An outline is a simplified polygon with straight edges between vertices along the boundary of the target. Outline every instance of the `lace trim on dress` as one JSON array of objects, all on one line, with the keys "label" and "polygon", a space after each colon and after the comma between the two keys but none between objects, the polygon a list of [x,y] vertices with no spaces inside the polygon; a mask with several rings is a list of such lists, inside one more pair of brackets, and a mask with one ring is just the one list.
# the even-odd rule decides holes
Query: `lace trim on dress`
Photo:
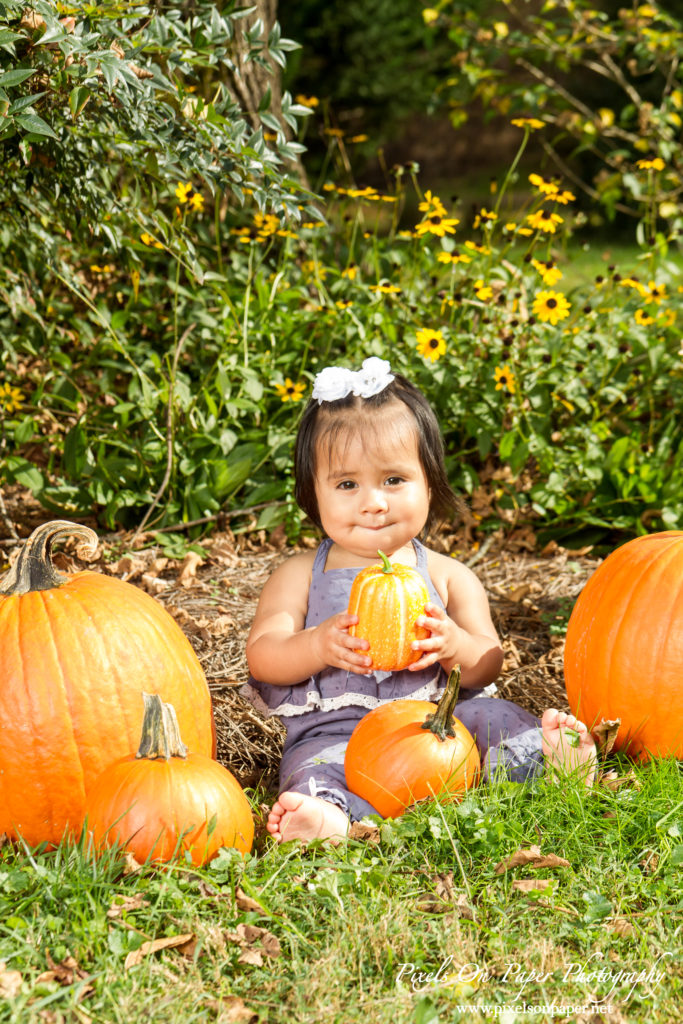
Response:
[{"label": "lace trim on dress", "polygon": [[[290,704],[281,704],[274,708],[269,708],[255,688],[246,682],[240,689],[239,694],[250,702],[265,718],[274,717],[292,717],[319,710],[326,712],[350,706],[358,706],[371,710],[381,705],[395,702],[395,697],[382,699],[369,695],[350,692],[329,698],[324,698],[315,690],[306,691],[306,705]],[[445,687],[438,685],[441,673],[437,672],[429,682],[401,699],[436,701],[442,696]]]}]

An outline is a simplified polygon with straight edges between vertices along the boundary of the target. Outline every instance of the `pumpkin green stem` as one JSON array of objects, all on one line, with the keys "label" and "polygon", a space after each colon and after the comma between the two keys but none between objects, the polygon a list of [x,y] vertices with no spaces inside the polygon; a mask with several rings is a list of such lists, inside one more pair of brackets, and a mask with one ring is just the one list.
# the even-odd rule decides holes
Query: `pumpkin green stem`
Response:
[{"label": "pumpkin green stem", "polygon": [[393,568],[387,556],[380,550],[377,551],[382,560],[382,569],[383,573],[388,574],[393,573]]},{"label": "pumpkin green stem", "polygon": [[186,758],[189,749],[182,741],[175,710],[172,704],[164,703],[158,694],[143,693],[144,711],[140,744],[136,756],[140,758],[169,760],[173,757]]},{"label": "pumpkin green stem", "polygon": [[96,548],[98,540],[95,532],[87,527],[67,521],[56,520],[40,526],[26,540],[15,563],[2,578],[0,582],[0,594],[7,596],[12,595],[22,595],[30,592],[53,589],[62,586],[69,577],[57,571],[51,560],[52,546],[56,539],[66,536],[76,535],[86,541],[93,552]]},{"label": "pumpkin green stem", "polygon": [[442,741],[445,741],[446,737],[452,737],[456,734],[452,724],[453,722],[454,711],[459,695],[461,672],[460,666],[456,664],[450,673],[445,690],[437,707],[436,712],[427,716],[420,728],[428,729]]}]

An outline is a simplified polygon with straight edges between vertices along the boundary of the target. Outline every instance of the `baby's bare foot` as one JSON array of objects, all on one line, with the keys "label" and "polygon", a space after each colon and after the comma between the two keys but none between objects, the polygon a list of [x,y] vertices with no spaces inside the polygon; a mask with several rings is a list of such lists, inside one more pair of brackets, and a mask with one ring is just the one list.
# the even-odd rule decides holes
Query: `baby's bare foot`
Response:
[{"label": "baby's bare foot", "polygon": [[546,766],[566,774],[577,774],[585,781],[586,785],[591,785],[595,777],[597,757],[595,744],[585,724],[573,716],[555,709],[547,709],[542,716],[542,747]]},{"label": "baby's bare foot", "polygon": [[342,838],[347,835],[349,828],[349,820],[340,807],[323,799],[295,792],[286,791],[280,794],[269,814],[266,828],[277,842],[295,839],[306,841],[318,838]]}]

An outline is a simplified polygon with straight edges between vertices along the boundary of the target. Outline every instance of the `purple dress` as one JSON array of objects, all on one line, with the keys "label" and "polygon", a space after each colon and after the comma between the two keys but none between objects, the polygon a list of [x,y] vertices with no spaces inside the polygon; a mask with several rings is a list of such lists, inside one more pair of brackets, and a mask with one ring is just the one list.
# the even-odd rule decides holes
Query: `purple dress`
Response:
[{"label": "purple dress", "polygon": [[[287,731],[280,769],[280,792],[287,790],[316,795],[340,806],[354,821],[377,812],[371,804],[347,790],[344,772],[344,756],[348,740],[356,724],[369,710],[402,697],[437,702],[446,686],[446,673],[438,663],[420,671],[378,672],[360,675],[331,667],[293,686],[276,686],[251,679],[240,691],[265,717],[276,715],[282,719]],[[482,690],[465,690],[458,701],[456,716],[475,737],[486,777],[491,777],[498,767],[513,781],[525,781],[542,771],[540,720],[507,700],[487,696]],[[315,626],[331,616],[347,610],[351,586],[360,567],[324,570],[332,540],[324,539],[314,560],[305,627]],[[418,572],[424,577],[432,603],[445,607],[435,589],[427,569],[427,548],[414,538]]]}]

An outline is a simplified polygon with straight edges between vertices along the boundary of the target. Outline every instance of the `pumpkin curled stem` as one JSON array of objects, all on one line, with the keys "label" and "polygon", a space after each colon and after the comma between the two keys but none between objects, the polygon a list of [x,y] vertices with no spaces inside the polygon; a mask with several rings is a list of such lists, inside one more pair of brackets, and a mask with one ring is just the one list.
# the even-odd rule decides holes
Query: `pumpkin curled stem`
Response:
[{"label": "pumpkin curled stem", "polygon": [[461,674],[460,665],[456,665],[450,672],[445,690],[435,712],[427,716],[420,728],[430,730],[440,741],[445,741],[446,737],[455,737],[455,732],[453,725],[454,710],[458,700]]},{"label": "pumpkin curled stem", "polygon": [[382,561],[382,572],[386,574],[390,574],[394,572],[394,569],[385,553],[378,549],[378,554]]},{"label": "pumpkin curled stem", "polygon": [[62,586],[69,578],[63,574],[58,572],[51,560],[52,544],[59,538],[72,535],[80,537],[87,542],[91,552],[96,549],[98,541],[96,533],[88,527],[68,521],[55,520],[38,527],[25,542],[16,561],[0,582],[0,594],[7,596],[52,589]]},{"label": "pumpkin curled stem", "polygon": [[144,711],[140,745],[135,757],[140,758],[169,760],[173,757],[187,758],[188,749],[181,739],[176,713],[172,704],[164,703],[158,694],[143,693]]}]

